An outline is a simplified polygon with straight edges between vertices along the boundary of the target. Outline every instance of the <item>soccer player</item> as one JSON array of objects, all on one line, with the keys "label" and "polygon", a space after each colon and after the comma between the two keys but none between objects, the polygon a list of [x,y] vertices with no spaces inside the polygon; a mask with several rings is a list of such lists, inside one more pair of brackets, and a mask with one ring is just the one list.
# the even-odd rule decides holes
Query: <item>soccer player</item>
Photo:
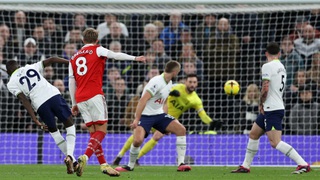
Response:
[{"label": "soccer player", "polygon": [[[62,97],[59,90],[48,82],[41,74],[44,72],[44,67],[49,66],[53,63],[69,64],[69,61],[59,58],[51,58],[29,65],[19,68],[18,61],[12,60],[7,62],[6,66],[8,74],[11,76],[7,86],[10,92],[16,96],[17,96],[33,120],[41,129],[49,131],[56,144],[64,154],[66,157],[64,161],[67,167],[67,173],[72,175],[77,164],[76,160],[74,157],[74,152],[76,135],[75,126],[74,126],[71,112],[66,102]],[[55,117],[57,117],[64,125],[67,132],[66,139],[63,138],[59,130],[57,129]],[[37,118],[34,111],[38,113],[42,121],[44,121],[45,125],[41,124]],[[30,104],[29,98],[31,102]]]},{"label": "soccer player", "polygon": [[[167,103],[164,107],[168,109],[168,114],[174,117],[175,119],[179,119],[182,113],[186,111],[191,108],[194,108],[197,112],[201,119],[205,124],[210,124],[212,120],[206,113],[203,107],[202,101],[201,100],[195,91],[198,85],[198,80],[196,74],[189,74],[186,78],[185,84],[178,84],[172,87],[168,97]],[[153,149],[158,142],[164,135],[160,131],[156,131],[153,136],[142,148],[139,153],[136,163],[137,165],[139,159]],[[116,158],[113,163],[113,165],[119,165],[120,162],[126,151],[128,151],[133,141],[133,135],[129,137]]]},{"label": "soccer player", "polygon": [[97,44],[98,42],[98,32],[92,28],[87,28],[83,33],[83,42],[85,45],[76,53],[71,58],[69,68],[69,83],[70,95],[72,103],[72,107],[71,112],[75,115],[80,112],[89,131],[91,136],[85,153],[78,158],[79,168],[76,169],[77,176],[81,176],[88,159],[95,153],[100,164],[100,168],[103,173],[112,176],[120,176],[119,172],[115,171],[112,167],[108,165],[105,159],[101,143],[106,135],[107,125],[107,109],[102,87],[102,78],[105,67],[106,59],[111,58],[117,60],[133,60],[145,62],[145,57],[141,56],[137,57],[128,55],[123,53],[116,53],[105,48]]},{"label": "soccer player", "polygon": [[259,139],[265,132],[267,135],[270,143],[273,148],[275,148],[290,158],[299,165],[293,173],[296,174],[300,174],[304,172],[308,172],[311,170],[309,165],[298,153],[292,146],[281,140],[282,131],[282,120],[284,116],[284,112],[283,93],[287,76],[286,70],[282,63],[279,60],[280,52],[280,48],[278,44],[274,42],[272,42],[267,45],[266,51],[266,55],[268,62],[262,66],[262,86],[260,98],[260,102],[259,107],[260,113],[257,118],[251,129],[249,136],[249,140],[246,151],[245,158],[241,166],[237,169],[231,172],[234,173],[250,173],[250,166],[255,155],[258,150],[259,144]]},{"label": "soccer player", "polygon": [[128,171],[133,171],[135,163],[139,153],[141,145],[143,141],[148,135],[151,129],[154,128],[163,134],[170,133],[174,133],[177,137],[176,144],[176,148],[178,156],[178,171],[190,171],[192,168],[184,163],[184,159],[186,151],[186,129],[180,122],[170,115],[163,111],[163,105],[164,105],[172,87],[172,78],[175,78],[178,74],[180,72],[181,66],[177,61],[170,61],[166,63],[165,70],[163,74],[153,77],[147,84],[144,88],[142,95],[138,103],[136,110],[136,116],[131,126],[134,130],[133,135],[133,142],[130,149],[130,159],[128,165],[116,168],[116,170],[123,172]]}]

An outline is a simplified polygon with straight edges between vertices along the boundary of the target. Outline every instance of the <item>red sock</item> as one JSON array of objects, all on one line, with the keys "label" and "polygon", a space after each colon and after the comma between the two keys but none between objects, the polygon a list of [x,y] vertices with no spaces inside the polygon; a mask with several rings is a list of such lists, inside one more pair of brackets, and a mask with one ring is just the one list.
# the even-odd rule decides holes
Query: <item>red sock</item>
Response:
[{"label": "red sock", "polygon": [[106,134],[107,133],[105,133],[101,131],[97,131],[93,133],[91,133],[91,136],[85,153],[88,157],[89,159],[95,151],[99,148],[100,145],[101,147],[101,143],[104,138]]},{"label": "red sock", "polygon": [[[105,156],[104,158],[104,153],[101,145],[99,146],[98,146],[97,150],[96,148],[95,154],[99,162],[99,164],[103,164],[106,163]],[[93,134],[95,133],[90,133],[90,138]]]},{"label": "red sock", "polygon": [[100,164],[102,164],[106,163],[105,156],[104,158],[104,153],[101,145],[96,149],[95,154]]}]

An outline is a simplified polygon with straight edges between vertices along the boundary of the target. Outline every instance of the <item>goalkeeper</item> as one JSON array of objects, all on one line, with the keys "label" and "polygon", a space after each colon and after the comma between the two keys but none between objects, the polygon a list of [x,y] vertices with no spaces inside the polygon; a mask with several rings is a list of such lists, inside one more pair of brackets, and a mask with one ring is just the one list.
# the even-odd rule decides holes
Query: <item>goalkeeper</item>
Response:
[{"label": "goalkeeper", "polygon": [[[191,108],[194,108],[197,112],[201,119],[204,123],[209,125],[213,120],[208,116],[203,108],[203,105],[201,100],[195,91],[197,87],[198,83],[197,75],[193,74],[189,74],[186,79],[185,84],[178,84],[172,87],[171,91],[167,100],[167,104],[164,105],[164,111],[177,119],[181,116],[181,114]],[[158,131],[155,131],[152,138],[143,146],[138,156],[137,163],[139,158],[146,154],[151,150],[152,150],[157,143],[164,135]],[[113,165],[119,165],[120,162],[126,151],[128,151],[133,141],[133,135],[131,135],[126,142],[117,156],[113,162]]]}]

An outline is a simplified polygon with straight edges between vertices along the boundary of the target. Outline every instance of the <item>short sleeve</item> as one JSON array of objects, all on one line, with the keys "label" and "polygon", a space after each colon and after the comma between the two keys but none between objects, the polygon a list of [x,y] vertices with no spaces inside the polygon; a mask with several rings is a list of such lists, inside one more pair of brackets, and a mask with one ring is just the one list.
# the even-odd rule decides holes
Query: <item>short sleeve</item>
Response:
[{"label": "short sleeve", "polygon": [[98,48],[97,46],[96,52],[98,57],[102,57],[100,56],[104,57],[108,57],[109,50],[101,46],[99,46]]},{"label": "short sleeve", "polygon": [[146,92],[147,91],[153,96],[158,92],[160,88],[159,83],[155,80],[157,79],[152,78],[154,79],[151,79],[145,87]]},{"label": "short sleeve", "polygon": [[17,85],[17,84],[12,81],[9,81],[7,85],[8,90],[14,95],[16,96],[22,92]]},{"label": "short sleeve", "polygon": [[270,80],[270,79],[272,73],[272,69],[268,66],[266,64],[262,66],[262,80]]},{"label": "short sleeve", "polygon": [[43,74],[44,66],[43,65],[43,61],[39,61],[39,62],[32,64],[33,68],[37,71],[41,73],[39,74]]}]

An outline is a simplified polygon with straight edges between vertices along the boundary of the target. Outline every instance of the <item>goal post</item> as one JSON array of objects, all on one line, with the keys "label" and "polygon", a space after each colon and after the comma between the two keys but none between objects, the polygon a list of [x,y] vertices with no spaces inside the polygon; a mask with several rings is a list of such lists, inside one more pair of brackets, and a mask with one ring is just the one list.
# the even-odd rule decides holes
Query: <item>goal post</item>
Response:
[{"label": "goal post", "polygon": [[[111,26],[105,24],[105,33],[100,40],[101,45],[113,50],[120,41],[122,52],[137,55],[146,55],[158,68],[159,74],[163,71],[160,67],[168,59],[178,60],[183,66],[176,83],[189,73],[196,73],[199,78],[199,84],[196,91],[202,100],[205,111],[216,123],[209,125],[204,124],[193,108],[187,111],[179,119],[187,130],[187,162],[196,165],[236,166],[243,161],[250,128],[258,113],[259,90],[261,85],[260,69],[265,60],[264,54],[267,43],[273,41],[281,44],[282,52],[281,60],[287,67],[289,80],[285,90],[286,113],[283,122],[283,139],[290,144],[310,163],[316,165],[320,163],[320,113],[314,113],[310,107],[299,106],[299,87],[312,81],[313,104],[315,108],[320,101],[320,76],[313,55],[319,53],[320,47],[312,53],[299,52],[296,40],[303,37],[303,27],[310,25],[314,30],[316,39],[320,38],[320,3],[316,0],[307,0],[302,2],[297,0],[286,0],[262,2],[258,0],[228,0],[222,1],[202,0],[196,1],[192,0],[174,1],[164,0],[160,2],[148,0],[135,1],[125,0],[97,0],[90,2],[82,0],[32,0],[0,0],[0,7],[0,84],[0,133],[3,143],[0,149],[0,155],[6,158],[0,159],[0,164],[61,164],[64,157],[48,133],[40,133],[16,98],[6,90],[5,85],[8,81],[4,63],[11,58],[22,62],[21,54],[25,53],[24,45],[27,38],[35,38],[37,52],[46,57],[55,56],[70,58],[71,54],[81,47],[81,31],[87,27],[96,28],[104,23],[106,14],[115,17],[121,30],[121,37],[111,37]],[[121,148],[127,137],[131,136],[131,131],[124,122],[125,110],[131,98],[137,95],[137,87],[149,78],[148,73],[152,67],[143,67],[129,62],[124,67],[112,61],[107,61],[106,74],[103,79],[109,114],[108,133],[103,143],[107,162],[111,163]],[[152,151],[140,159],[141,165],[176,165],[175,136],[169,135],[164,137]],[[260,148],[252,165],[261,166],[295,166],[294,162],[270,146],[267,138],[263,136],[260,141]],[[109,91],[108,83],[113,80],[107,73],[113,70],[111,65],[116,66],[121,77],[125,79],[126,91],[121,100],[115,98],[114,91]],[[70,102],[67,84],[67,66],[54,66],[48,69],[46,76],[51,83],[58,79],[62,80],[66,90],[61,90],[64,97]],[[88,137],[87,131],[81,124],[82,120],[80,116],[75,118],[77,133],[75,157],[81,155],[86,148]],[[231,78],[239,82],[241,89],[237,96],[227,96],[223,91],[223,84]],[[170,24],[171,14],[181,16],[181,26],[168,37],[162,33]],[[296,68],[295,58],[292,64],[287,63],[288,58],[293,52],[303,63],[303,68]],[[145,40],[147,35],[150,39],[153,32],[144,32],[147,25],[155,27],[159,34],[149,42]],[[27,22],[18,29],[19,20],[14,15],[19,11],[23,11]],[[296,78],[298,73],[307,80],[302,83]],[[291,51],[286,52],[282,50],[291,43]],[[124,157],[122,163],[128,163],[128,152]],[[88,164],[98,164],[93,157]],[[64,132],[62,124],[58,123],[59,129]],[[156,39],[161,39],[160,45],[155,43]],[[113,38],[118,42],[111,44]],[[41,60],[33,59],[29,62]]]},{"label": "goal post", "polygon": [[189,0],[164,0],[160,2],[159,1],[151,0],[141,0],[137,1],[125,0],[104,0],[88,1],[90,2],[83,0],[65,0],[67,1],[61,0],[1,0],[0,3],[5,3],[16,4],[20,3],[25,4],[36,4],[34,3],[41,4],[282,4],[289,3],[304,4],[313,3],[317,4],[319,2],[316,0],[306,0],[302,2],[298,0],[271,0],[263,2],[262,2],[258,0],[223,0],[225,1],[219,0],[201,0],[197,1]]}]

